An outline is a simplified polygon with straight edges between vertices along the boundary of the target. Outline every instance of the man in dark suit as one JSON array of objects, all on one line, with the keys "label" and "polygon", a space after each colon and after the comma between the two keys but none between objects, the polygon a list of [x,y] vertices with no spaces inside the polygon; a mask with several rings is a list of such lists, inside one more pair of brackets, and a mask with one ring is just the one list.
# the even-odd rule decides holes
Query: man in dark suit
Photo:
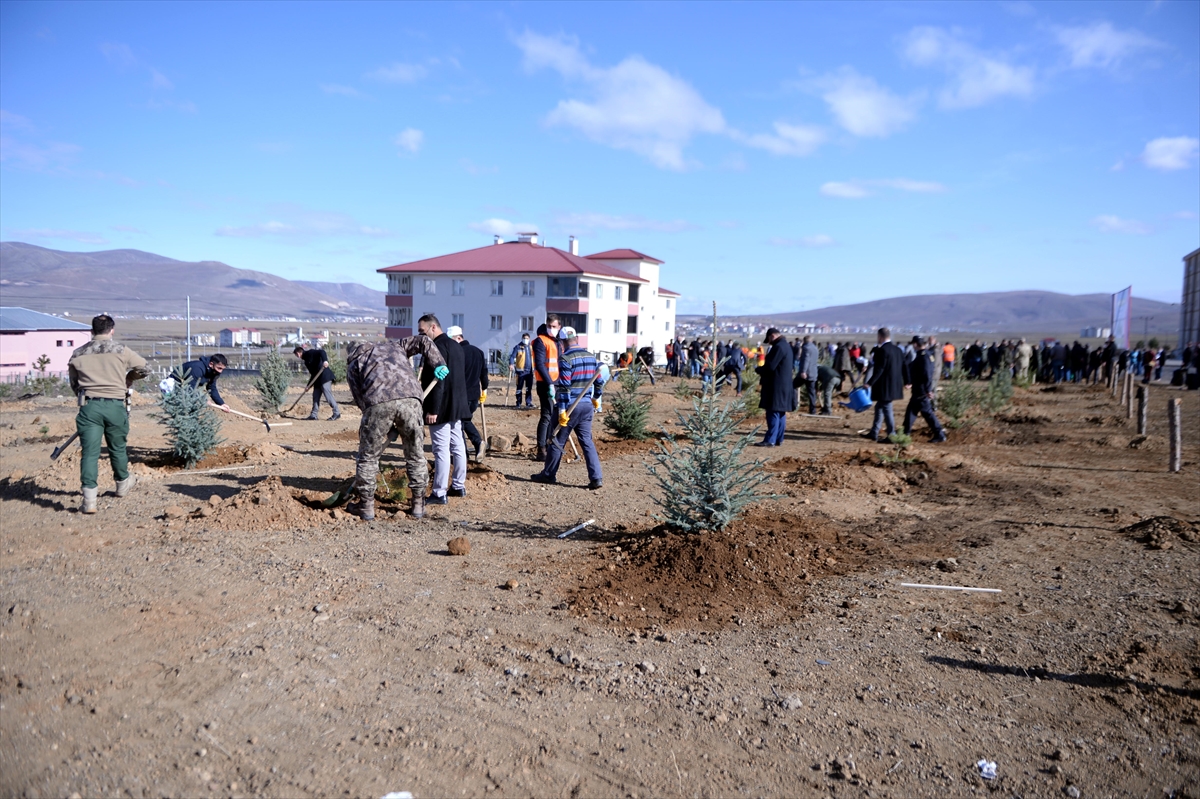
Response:
[{"label": "man in dark suit", "polygon": [[[447,505],[447,496],[465,496],[465,483],[467,467],[466,452],[462,429],[462,419],[469,417],[463,350],[460,344],[449,337],[442,329],[436,316],[427,313],[418,320],[418,334],[432,338],[450,372],[447,380],[436,381],[435,368],[426,358],[422,365],[421,383],[428,386],[431,381],[438,382],[424,401],[425,422],[430,428],[432,449],[434,456],[434,475],[432,493],[427,504]],[[454,472],[451,478],[451,463]]]},{"label": "man in dark suit", "polygon": [[760,406],[767,414],[767,431],[764,440],[754,446],[780,446],[783,442],[787,412],[796,410],[795,392],[793,386],[793,354],[791,346],[777,329],[772,328],[767,331],[764,341],[771,346],[765,357],[764,365],[755,368],[760,377]]},{"label": "man in dark suit", "polygon": [[446,332],[449,337],[459,343],[463,347],[465,376],[469,416],[462,420],[463,431],[472,444],[476,461],[480,459],[483,446],[482,436],[472,421],[474,413],[486,399],[489,380],[486,358],[482,350],[469,343],[463,336],[462,329],[457,326],[451,326]]},{"label": "man in dark suit", "polygon": [[913,423],[918,415],[923,416],[933,435],[931,443],[940,443],[946,440],[946,434],[934,412],[933,403],[937,367],[935,354],[928,349],[922,339],[915,337],[913,343],[915,355],[911,363],[906,365],[907,374],[904,381],[911,386],[910,399],[904,416],[903,431],[906,435],[911,435]]},{"label": "man in dark suit", "polygon": [[869,432],[864,434],[867,438],[878,441],[881,427],[886,425],[885,440],[895,432],[895,427],[892,402],[903,398],[904,388],[906,382],[904,374],[904,353],[891,341],[889,328],[880,328],[878,332],[878,345],[874,351],[871,382],[871,398],[875,405],[875,412],[873,424]]}]

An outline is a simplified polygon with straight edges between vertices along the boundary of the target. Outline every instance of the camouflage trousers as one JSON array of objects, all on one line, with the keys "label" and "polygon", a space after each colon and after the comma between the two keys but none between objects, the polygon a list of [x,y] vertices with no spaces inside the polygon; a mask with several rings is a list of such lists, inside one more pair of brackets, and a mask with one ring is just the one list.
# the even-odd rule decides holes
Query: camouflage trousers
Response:
[{"label": "camouflage trousers", "polygon": [[360,425],[355,490],[364,506],[373,507],[376,480],[379,470],[379,459],[387,445],[399,438],[403,444],[409,488],[413,496],[424,496],[428,481],[428,466],[424,456],[422,405],[418,399],[401,399],[384,402],[370,407],[364,411]]}]

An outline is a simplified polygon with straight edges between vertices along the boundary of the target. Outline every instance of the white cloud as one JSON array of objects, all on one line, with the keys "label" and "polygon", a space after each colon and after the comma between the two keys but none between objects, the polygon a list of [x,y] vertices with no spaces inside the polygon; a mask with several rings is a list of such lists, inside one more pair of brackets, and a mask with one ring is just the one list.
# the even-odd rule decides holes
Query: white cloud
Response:
[{"label": "white cloud", "polygon": [[366,96],[361,92],[355,88],[338,84],[326,83],[322,83],[318,86],[324,93],[357,98],[361,98]]},{"label": "white cloud", "polygon": [[824,196],[842,199],[858,199],[873,196],[875,188],[888,188],[911,193],[942,193],[949,190],[945,185],[937,182],[912,180],[904,178],[859,180],[824,183],[818,190]]},{"label": "white cloud", "polygon": [[65,169],[83,149],[77,145],[52,141],[42,146],[22,141],[8,135],[0,135],[0,162],[7,163],[17,167],[33,171],[45,171]]},{"label": "white cloud", "polygon": [[945,108],[962,108],[979,106],[1004,96],[1029,97],[1035,89],[1034,68],[1014,65],[999,57],[985,54],[963,40],[958,31],[950,31],[936,27],[922,26],[912,29],[903,41],[903,54],[910,62],[920,66],[938,66],[950,75],[951,83],[939,93],[939,104]]},{"label": "white cloud", "polygon": [[1071,59],[1071,66],[1075,68],[1086,68],[1090,67],[1107,68],[1118,66],[1122,60],[1141,50],[1163,47],[1162,43],[1136,30],[1117,30],[1110,22],[1102,21],[1085,26],[1057,28],[1056,36],[1061,46],[1065,48]]},{"label": "white cloud", "polygon": [[155,68],[150,67],[151,79],[151,84],[152,88],[170,90],[174,90],[174,85],[165,75]]},{"label": "white cloud", "polygon": [[366,77],[383,82],[408,84],[417,82],[428,74],[428,70],[424,65],[401,63],[397,62],[386,66],[381,67],[366,74]]},{"label": "white cloud", "polygon": [[35,128],[31,121],[27,117],[0,109],[0,129],[14,130],[24,132],[34,132]]},{"label": "white cloud", "polygon": [[826,234],[817,234],[798,238],[792,238],[774,237],[768,240],[768,243],[773,246],[788,247],[823,248],[834,246],[838,243],[833,237]]},{"label": "white cloud", "polygon": [[825,196],[844,199],[858,199],[872,196],[870,192],[857,183],[839,182],[828,182],[821,185],[819,192]]},{"label": "white cloud", "polygon": [[515,238],[518,232],[536,231],[540,228],[536,225],[531,223],[516,223],[500,218],[491,218],[478,222],[468,224],[468,229],[494,236],[498,235],[506,239]]},{"label": "white cloud", "polygon": [[774,125],[775,134],[744,134],[731,130],[731,137],[749,146],[764,150],[776,155],[807,156],[814,152],[826,139],[826,134],[819,126],[795,125],[777,121]]},{"label": "white cloud", "polygon": [[105,42],[100,45],[101,52],[109,62],[119,67],[126,68],[136,66],[139,62],[129,46],[126,44],[113,42]]},{"label": "white cloud", "polygon": [[407,128],[395,136],[393,141],[398,148],[413,154],[417,153],[423,144],[424,136],[423,132],[414,128]]},{"label": "white cloud", "polygon": [[1195,220],[1200,218],[1196,212],[1184,210],[1176,212],[1172,215],[1173,218],[1185,220]]},{"label": "white cloud", "polygon": [[241,238],[255,238],[273,236],[297,240],[306,240],[318,237],[345,236],[379,238],[391,236],[391,232],[383,228],[364,225],[346,214],[313,210],[290,204],[278,204],[271,209],[279,217],[265,222],[241,226],[224,226],[214,231],[217,236]]},{"label": "white cloud", "polygon": [[1145,235],[1152,232],[1149,226],[1137,220],[1125,219],[1112,215],[1100,215],[1091,220],[1093,225],[1102,232],[1141,235]]},{"label": "white cloud", "polygon": [[1141,157],[1144,164],[1153,169],[1164,171],[1173,171],[1185,169],[1195,162],[1200,151],[1200,139],[1188,137],[1160,137],[1147,143]]},{"label": "white cloud", "polygon": [[598,230],[624,231],[641,230],[672,233],[698,229],[698,226],[683,220],[661,220],[649,219],[636,215],[613,215],[589,212],[560,214],[554,218],[555,225],[569,231],[588,232]]},{"label": "white cloud", "polygon": [[108,240],[96,233],[59,229],[10,229],[7,230],[9,237],[14,239],[37,240],[68,240],[88,244],[107,244]]},{"label": "white cloud", "polygon": [[591,65],[580,51],[577,40],[565,37],[547,37],[527,31],[516,38],[516,44],[523,51],[525,68],[530,71],[547,67],[558,71],[564,78],[584,84],[591,96],[590,100],[570,99],[561,101],[545,120],[549,124],[574,128],[597,143],[638,153],[660,168],[682,170],[687,166],[683,150],[695,135],[701,133],[720,134],[726,131],[725,121],[719,109],[709,105],[691,85],[639,56],[630,56],[611,68],[598,68]]},{"label": "white cloud", "polygon": [[902,97],[879,85],[873,78],[861,75],[848,66],[838,71],[816,79],[810,83],[826,102],[839,125],[855,136],[883,138],[901,130],[914,120],[921,101],[920,96]]}]

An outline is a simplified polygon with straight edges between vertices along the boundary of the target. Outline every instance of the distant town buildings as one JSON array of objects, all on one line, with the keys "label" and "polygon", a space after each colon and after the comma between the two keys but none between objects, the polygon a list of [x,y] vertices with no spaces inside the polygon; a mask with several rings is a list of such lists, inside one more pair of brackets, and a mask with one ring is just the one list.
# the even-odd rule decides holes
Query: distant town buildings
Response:
[{"label": "distant town buildings", "polygon": [[234,347],[248,345],[252,345],[256,346],[262,343],[260,331],[254,328],[224,328],[219,333],[219,347]]},{"label": "distant town buildings", "polygon": [[68,361],[74,349],[90,341],[92,328],[88,325],[19,307],[0,307],[0,380],[42,375],[42,370],[38,370],[37,363],[42,356],[46,356],[45,375],[66,375]]},{"label": "distant town buildings", "polygon": [[1111,335],[1112,329],[1108,327],[1088,327],[1080,329],[1080,338],[1097,338],[1106,339]]},{"label": "distant town buildings", "polygon": [[679,294],[662,287],[659,282],[662,261],[631,249],[610,250],[584,257],[578,254],[579,243],[573,236],[568,251],[544,245],[536,232],[529,232],[508,243],[497,236],[493,245],[380,269],[388,278],[386,335],[391,339],[412,335],[422,314],[436,314],[444,329],[456,325],[463,329],[465,338],[488,354],[490,364],[506,359],[524,333],[534,336],[548,313],[556,313],[566,326],[575,328],[583,345],[607,360],[629,348],[653,347],[657,362],[665,361],[665,344],[674,337]]},{"label": "distant town buildings", "polygon": [[1184,272],[1180,332],[1178,347],[1184,347],[1190,342],[1200,342],[1200,248],[1184,257]]}]

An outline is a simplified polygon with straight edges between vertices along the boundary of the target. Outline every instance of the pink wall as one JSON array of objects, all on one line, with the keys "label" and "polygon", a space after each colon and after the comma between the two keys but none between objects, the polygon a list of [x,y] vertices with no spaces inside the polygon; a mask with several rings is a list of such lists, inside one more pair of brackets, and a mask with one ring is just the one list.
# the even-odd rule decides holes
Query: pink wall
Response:
[{"label": "pink wall", "polygon": [[7,333],[0,335],[0,379],[26,376],[35,370],[34,363],[43,353],[51,360],[46,373],[66,376],[68,361],[74,349],[90,341],[91,337],[89,330],[71,330],[67,331],[33,331],[21,333]]}]

